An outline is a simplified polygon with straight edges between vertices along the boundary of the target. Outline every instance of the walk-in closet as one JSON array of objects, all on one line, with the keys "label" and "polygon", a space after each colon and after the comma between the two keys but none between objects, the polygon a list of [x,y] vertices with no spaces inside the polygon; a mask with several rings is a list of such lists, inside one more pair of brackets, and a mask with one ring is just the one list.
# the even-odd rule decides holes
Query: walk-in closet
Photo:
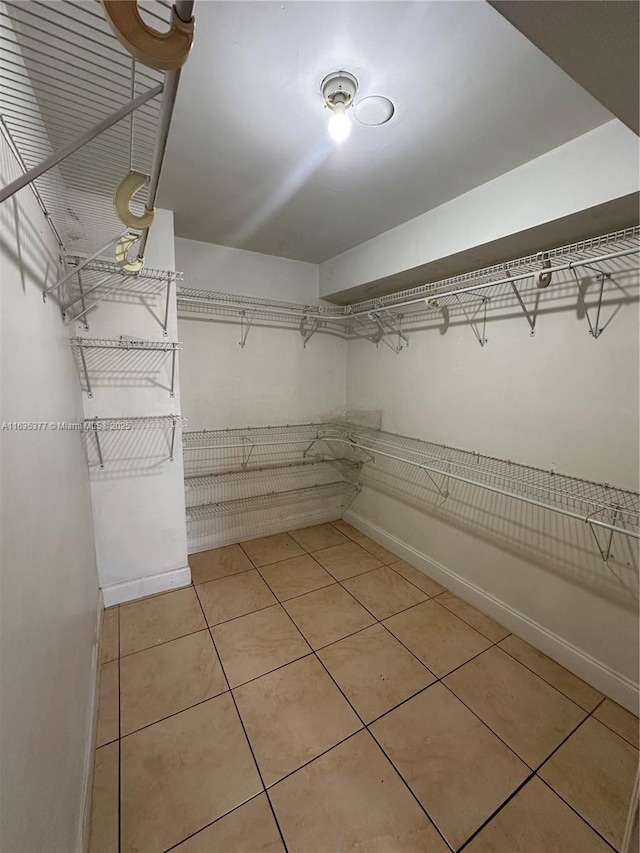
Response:
[{"label": "walk-in closet", "polygon": [[0,853],[635,853],[638,849],[640,478],[640,288],[639,5],[625,0],[96,0],[1,0],[0,5],[0,296],[1,300]]}]

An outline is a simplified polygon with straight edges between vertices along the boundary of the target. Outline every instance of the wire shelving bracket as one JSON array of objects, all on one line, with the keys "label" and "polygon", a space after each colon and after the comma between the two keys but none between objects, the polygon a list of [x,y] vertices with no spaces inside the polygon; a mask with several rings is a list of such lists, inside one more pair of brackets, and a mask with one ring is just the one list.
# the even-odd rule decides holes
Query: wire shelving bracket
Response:
[{"label": "wire shelving bracket", "polygon": [[[168,336],[168,325],[171,300],[171,286],[174,281],[180,281],[183,273],[144,267],[137,271],[128,271],[121,269],[117,263],[96,258],[82,258],[78,256],[68,256],[65,261],[70,268],[60,281],[69,287],[75,275],[77,279],[77,290],[71,288],[69,299],[62,307],[62,315],[65,326],[84,318],[84,328],[88,329],[86,318],[88,313],[108,296],[120,289],[130,295],[148,295],[150,288],[155,289],[165,286],[165,295],[163,315],[158,321],[164,336]],[[97,280],[87,289],[81,273],[94,275]]]},{"label": "wire shelving bracket", "polygon": [[82,372],[88,397],[93,399],[94,395],[92,388],[86,350],[111,350],[128,353],[139,351],[156,352],[165,352],[171,354],[171,382],[169,392],[171,398],[175,397],[176,354],[182,347],[182,342],[158,341],[151,341],[139,339],[122,338],[116,339],[101,339],[85,337],[72,337],[69,341],[71,346],[79,355]]},{"label": "wire shelving bracket", "polygon": [[177,426],[182,426],[187,422],[185,417],[175,414],[170,415],[121,418],[86,418],[83,425],[85,432],[93,432],[99,461],[100,468],[104,470],[105,464],[100,437],[100,432],[125,432],[131,430],[154,429],[171,429],[171,439],[169,457],[170,462],[174,462],[176,435]]},{"label": "wire shelving bracket", "polygon": [[[640,495],[635,492],[524,465],[446,446],[379,431],[337,425],[320,433],[318,440],[345,445],[355,452],[369,454],[369,463],[374,463],[377,456],[397,461],[422,470],[429,477],[443,501],[450,496],[449,481],[454,480],[578,520],[589,525],[603,561],[607,564],[612,557],[611,548],[614,534],[640,539]],[[607,536],[607,541],[602,546],[598,534]],[[442,486],[436,482],[433,476],[442,478]]]}]

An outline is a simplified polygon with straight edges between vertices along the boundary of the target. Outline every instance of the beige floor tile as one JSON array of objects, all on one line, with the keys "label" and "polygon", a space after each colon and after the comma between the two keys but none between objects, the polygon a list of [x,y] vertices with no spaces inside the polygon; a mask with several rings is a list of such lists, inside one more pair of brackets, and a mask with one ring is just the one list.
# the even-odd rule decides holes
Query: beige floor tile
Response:
[{"label": "beige floor tile", "polygon": [[122,658],[120,666],[121,726],[124,735],[213,697],[225,691],[227,686],[221,666],[208,631],[204,630]]},{"label": "beige floor tile", "polygon": [[491,645],[487,639],[441,605],[431,599],[389,618],[384,623],[393,634],[419,658],[436,676],[441,677],[481,652]]},{"label": "beige floor tile", "polygon": [[189,563],[191,570],[193,584],[199,584],[235,574],[252,569],[253,565],[238,543],[231,545],[196,553],[189,555]]},{"label": "beige floor tile", "polygon": [[193,586],[119,606],[120,607],[120,647],[121,655],[130,654],[205,628],[206,623]]},{"label": "beige floor tile", "polygon": [[447,677],[444,683],[532,768],[539,766],[561,742],[586,716],[586,712],[499,648],[493,647]]},{"label": "beige floor tile", "polygon": [[283,605],[302,633],[314,649],[327,645],[374,623],[375,619],[345,590],[338,583],[287,601]]},{"label": "beige floor tile", "polygon": [[391,569],[386,566],[344,581],[343,585],[353,596],[377,618],[381,620],[428,599],[426,595]]},{"label": "beige floor tile", "polygon": [[117,739],[119,735],[119,662],[115,660],[101,665],[100,671],[96,741],[96,748]]},{"label": "beige floor tile", "polygon": [[577,704],[588,711],[592,711],[603,697],[599,692],[544,654],[515,635],[511,635],[500,642],[499,646],[529,669],[551,684],[558,690]]},{"label": "beige floor tile", "polygon": [[303,548],[287,533],[283,533],[243,542],[241,546],[256,567],[260,567],[304,554]]},{"label": "beige floor tile", "polygon": [[435,684],[372,724],[371,731],[453,849],[459,848],[531,773],[529,768],[442,684]]},{"label": "beige floor tile", "polygon": [[374,556],[384,564],[386,565],[398,561],[398,556],[382,546],[369,537],[364,534],[361,534],[353,539],[355,542]]},{"label": "beige floor tile", "polygon": [[619,850],[622,842],[633,788],[638,765],[638,751],[623,739],[591,717],[560,747],[537,773],[594,828]]},{"label": "beige floor tile", "polygon": [[637,748],[639,744],[639,722],[638,717],[611,700],[607,698],[594,713],[595,717],[630,743]]},{"label": "beige floor tile", "polygon": [[487,825],[465,848],[465,853],[611,853],[611,848],[573,811],[542,782],[534,777]]},{"label": "beige floor tile", "polygon": [[313,557],[329,572],[338,580],[342,580],[381,567],[382,563],[367,551],[354,542],[350,542],[315,552]]},{"label": "beige floor tile", "polygon": [[393,569],[424,592],[430,597],[436,596],[445,591],[444,587],[434,581],[423,572],[412,566],[403,560],[390,564]]},{"label": "beige floor tile", "polygon": [[213,824],[172,849],[171,853],[285,853],[281,838],[267,799],[265,794],[261,794],[218,820]]},{"label": "beige floor tile", "polygon": [[119,746],[118,742],[113,742],[96,750],[95,757],[91,806],[88,853],[118,853],[118,767],[119,759],[118,754]]},{"label": "beige floor tile", "polygon": [[100,648],[100,664],[119,658],[119,609],[117,606],[104,610]]},{"label": "beige floor tile", "polygon": [[341,533],[331,523],[326,523],[296,530],[290,532],[291,537],[302,547],[306,550],[310,552],[345,543],[349,541],[348,537]]},{"label": "beige floor tile", "polygon": [[349,538],[355,541],[355,539],[364,535],[358,530],[346,521],[340,519],[332,522],[331,523],[335,528]]},{"label": "beige floor tile", "polygon": [[361,722],[315,656],[308,656],[233,690],[236,701],[265,784],[271,785],[363,727]]},{"label": "beige floor tile", "polygon": [[289,853],[337,853],[342,850],[358,853],[449,853],[448,849],[429,820],[404,785],[387,759],[368,733],[364,731],[357,734],[274,786],[269,792]]},{"label": "beige floor tile", "polygon": [[293,558],[261,568],[260,572],[277,597],[282,601],[320,588],[335,583],[334,578],[327,572],[310,555],[306,554],[302,556]]},{"label": "beige floor tile", "polygon": [[194,833],[261,791],[260,779],[230,694],[226,693],[123,738],[121,742],[121,809],[123,853],[152,853],[163,851]]},{"label": "beige floor tile", "polygon": [[234,687],[310,653],[309,646],[280,604],[213,627],[211,631],[230,686]]},{"label": "beige floor tile", "polygon": [[253,570],[206,583],[198,586],[197,593],[207,620],[210,626],[259,610],[277,603],[277,599],[257,571]]},{"label": "beige floor tile", "polygon": [[459,598],[449,591],[446,591],[438,596],[438,602],[462,619],[494,643],[508,636],[510,632],[498,623],[471,605]]},{"label": "beige floor tile", "polygon": [[349,700],[365,722],[369,722],[435,681],[434,676],[381,625],[375,625],[320,650],[318,655]]}]

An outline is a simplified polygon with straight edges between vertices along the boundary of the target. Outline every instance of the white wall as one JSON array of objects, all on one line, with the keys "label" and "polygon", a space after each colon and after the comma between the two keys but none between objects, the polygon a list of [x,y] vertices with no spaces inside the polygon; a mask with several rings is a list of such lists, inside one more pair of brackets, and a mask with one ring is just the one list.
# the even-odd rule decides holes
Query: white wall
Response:
[{"label": "white wall", "polygon": [[[239,346],[241,331],[237,312],[224,316],[188,311],[180,313],[179,336],[184,346],[180,362],[180,378],[184,413],[188,420],[187,430],[215,429],[317,422],[326,413],[344,405],[346,390],[346,342],[342,337],[321,333],[314,334],[305,348],[297,324],[285,323],[279,328],[262,325],[259,319],[251,325],[244,349]],[[184,272],[184,287],[263,297],[307,304],[317,304],[318,270],[316,265],[181,239],[176,239],[176,268]],[[295,495],[290,502],[266,511],[252,510],[188,523],[190,552],[340,517],[340,504],[324,506],[307,494],[303,502]],[[283,487],[277,472],[259,483],[263,493],[322,484],[322,473],[315,470],[292,468]],[[238,497],[232,483],[221,486],[215,497],[220,502]],[[241,485],[245,496],[256,494],[250,483]],[[256,452],[252,465],[265,465],[264,457]],[[224,460],[218,459],[211,471],[225,469]],[[228,459],[227,470],[236,469],[238,460]],[[190,493],[191,502],[211,499]],[[289,459],[302,459],[303,445]],[[206,466],[199,473],[210,473]]]},{"label": "white wall", "polygon": [[[175,459],[169,463],[170,431],[153,429],[113,434],[101,433],[105,468],[100,470],[91,436],[88,437],[92,495],[99,577],[107,605],[190,583],[190,575],[187,563],[186,534],[182,460],[178,430]],[[145,370],[131,372],[131,363],[117,353],[111,356],[112,381],[95,384],[93,399],[84,395],[85,417],[125,417],[180,414],[180,387],[177,381],[174,399],[169,396],[171,362],[168,357],[156,375],[147,375]],[[89,331],[80,323],[74,324],[73,333],[100,338],[119,338],[122,334],[152,341],[177,340],[175,288],[172,284],[167,336],[163,335],[161,323],[164,316],[166,288],[159,284],[155,295],[108,298],[88,314]],[[174,271],[173,213],[158,209],[146,250],[145,267]]]},{"label": "white wall", "polygon": [[537,227],[638,191],[640,184],[638,164],[637,135],[615,119],[487,183],[325,262],[320,267],[320,296],[325,297],[445,258],[451,255]]},{"label": "white wall", "polygon": [[[345,404],[346,342],[338,337],[322,333],[314,335],[305,348],[299,331],[294,324],[278,329],[261,326],[258,319],[250,329],[245,347],[239,347],[240,327],[237,316],[221,318],[203,314],[180,315],[179,336],[185,347],[181,355],[181,387],[184,413],[190,430],[253,426],[316,421],[324,413]],[[184,272],[184,287],[259,296],[310,304],[317,304],[318,270],[317,265],[176,238],[176,269]]]},{"label": "white wall", "polygon": [[[555,276],[549,291],[541,292],[536,335],[531,337],[524,317],[511,299],[497,313],[488,312],[487,344],[482,349],[459,311],[452,310],[446,330],[442,313],[436,312],[421,331],[409,332],[410,345],[398,355],[360,340],[349,342],[347,391],[348,405],[383,410],[383,429],[580,477],[638,491],[639,373],[637,257],[613,262],[614,278],[634,301],[622,306],[598,341],[591,337],[578,305],[575,285],[569,277]],[[638,550],[635,541],[614,537],[612,550],[616,557],[608,569],[601,559],[586,525],[454,483],[451,497],[438,509],[435,493],[421,474],[396,464],[389,467],[391,478],[381,479],[375,473],[384,463],[364,467],[366,486],[353,504],[354,520],[379,538],[389,534],[408,547],[407,557],[485,609],[496,599],[508,608],[493,614],[508,620],[509,608],[525,616],[517,629],[527,631],[527,619],[542,629],[530,635],[535,643],[570,666],[628,705],[638,679]],[[621,293],[609,286],[600,325],[610,319]],[[580,275],[588,290],[592,311],[597,297],[592,271]],[[528,290],[524,296],[531,308],[536,294]],[[490,598],[477,597],[474,587]],[[438,574],[442,567],[453,574]]]},{"label": "white wall", "polygon": [[185,272],[184,287],[256,296],[313,304],[318,302],[319,265],[182,238],[175,238],[176,269]]},{"label": "white wall", "polygon": [[[82,850],[83,789],[87,779],[87,756],[90,750],[94,690],[98,585],[87,465],[79,432],[46,430],[33,431],[0,431],[1,467],[1,512],[0,720],[2,751],[0,762],[0,799],[2,803],[0,849],[13,853],[66,852]],[[82,404],[67,334],[55,301],[42,302],[43,285],[51,285],[59,273],[57,247],[30,190],[26,188],[0,207],[1,389],[1,421],[81,422]],[[21,174],[0,138],[0,185]]]}]

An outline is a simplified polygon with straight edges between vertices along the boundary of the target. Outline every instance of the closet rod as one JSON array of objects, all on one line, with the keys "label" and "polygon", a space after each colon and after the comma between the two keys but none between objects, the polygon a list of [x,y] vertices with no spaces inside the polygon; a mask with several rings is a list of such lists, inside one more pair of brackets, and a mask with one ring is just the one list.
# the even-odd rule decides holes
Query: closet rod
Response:
[{"label": "closet rod", "polygon": [[[169,131],[173,114],[181,72],[181,68],[166,72],[160,114],[158,123],[157,136],[151,172],[146,206],[149,211],[154,210],[163,163],[165,155]],[[176,0],[174,7],[177,15],[185,23],[191,22],[194,0]],[[143,231],[140,241],[138,251],[138,259],[143,260],[149,234],[149,226]]]}]

